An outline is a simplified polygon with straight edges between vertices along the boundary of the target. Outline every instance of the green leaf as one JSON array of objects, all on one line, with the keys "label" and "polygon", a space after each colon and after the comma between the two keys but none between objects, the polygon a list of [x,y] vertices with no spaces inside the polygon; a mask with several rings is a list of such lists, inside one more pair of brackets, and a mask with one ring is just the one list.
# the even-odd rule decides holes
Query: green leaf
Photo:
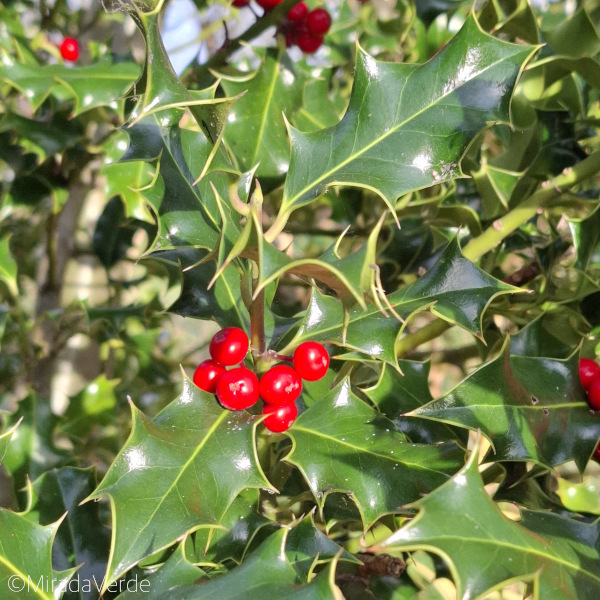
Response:
[{"label": "green leaf", "polygon": [[235,499],[221,520],[220,525],[226,528],[201,529],[194,534],[193,539],[195,562],[201,563],[205,562],[222,563],[227,560],[232,560],[240,564],[248,545],[259,530],[267,525],[276,526],[274,522],[270,521],[259,512],[259,492],[254,489],[248,489],[241,492]]},{"label": "green leaf", "polygon": [[520,356],[509,357],[509,343],[507,339],[500,355],[478,369],[447,394],[411,412],[410,416],[424,418],[481,431],[493,443],[496,460],[529,460],[553,467],[574,458],[580,470],[584,469],[600,436],[600,420],[592,418],[578,374],[578,356],[574,354],[565,360]]},{"label": "green leaf", "polygon": [[456,441],[462,445],[466,445],[466,435],[459,430],[440,423],[431,422],[426,424],[419,421],[403,415],[424,405],[433,400],[428,385],[430,364],[404,360],[399,360],[398,364],[400,371],[386,364],[383,365],[378,381],[374,386],[362,390],[365,395],[413,442],[432,444],[441,441],[452,440]]},{"label": "green leaf", "polygon": [[288,600],[339,600],[339,592],[334,584],[335,560],[311,582],[307,583],[298,580],[296,572],[286,556],[286,540],[289,530],[283,527],[264,541],[241,565],[227,574],[197,585],[182,585],[169,589],[169,600],[248,600],[252,598],[284,598]]},{"label": "green leaf", "polygon": [[227,95],[236,96],[246,93],[235,102],[229,115],[224,137],[225,143],[238,159],[239,168],[243,171],[249,171],[259,163],[256,173],[259,178],[278,178],[287,172],[289,164],[289,144],[283,114],[289,117],[299,108],[306,77],[291,60],[288,53],[284,48],[267,50],[260,66],[256,72],[251,74],[241,74],[236,77],[226,74],[221,74],[221,85]]},{"label": "green leaf", "polygon": [[163,600],[170,597],[171,589],[177,586],[196,583],[199,579],[208,578],[205,572],[191,563],[185,555],[185,539],[164,564],[156,571],[150,574],[138,575],[136,585],[118,596],[118,600]]},{"label": "green leaf", "polygon": [[467,466],[450,481],[413,505],[419,509],[419,514],[382,544],[382,549],[397,551],[425,550],[440,555],[448,566],[457,589],[457,598],[479,598],[511,581],[525,581],[533,584],[533,597],[548,600],[561,600],[594,597],[600,593],[600,567],[599,522],[587,524],[552,513],[523,511],[520,524],[507,519],[485,492],[474,452]]},{"label": "green leaf", "polygon": [[0,581],[4,587],[2,594],[4,598],[32,600],[56,600],[63,597],[64,587],[71,578],[73,572],[60,574],[52,570],[52,551],[53,543],[60,521],[46,526],[41,526],[20,515],[0,507]]},{"label": "green leaf", "polygon": [[50,93],[74,100],[73,116],[100,106],[117,107],[117,102],[131,86],[139,74],[139,66],[134,63],[105,61],[87,66],[68,66],[60,64],[51,65],[45,64],[36,65],[16,62],[14,58],[5,55],[0,63],[0,78],[18,90],[30,103],[34,111],[38,110]]},{"label": "green leaf", "polygon": [[[413,313],[429,308],[432,313],[477,335],[481,335],[481,323],[485,309],[495,296],[520,291],[493,278],[462,256],[457,240],[453,239],[426,274],[413,283],[402,288],[387,297],[388,302],[398,315],[407,320]],[[282,353],[309,339],[321,342],[330,342],[358,351],[396,366],[397,359],[395,347],[396,341],[403,327],[401,322],[389,315],[384,314],[376,308],[362,310],[359,306],[350,311],[346,329],[343,325],[345,321],[343,306],[338,301],[315,290],[306,313],[295,338]]]},{"label": "green leaf", "polygon": [[244,412],[233,412],[222,409],[213,395],[201,391],[186,377],[181,395],[151,421],[132,405],[133,417],[132,432],[101,484],[88,499],[110,496],[113,519],[113,539],[105,586],[116,580],[145,557],[171,545],[184,533],[201,527],[218,525],[236,496],[247,487],[272,487],[265,478],[256,457],[255,438],[256,417]]},{"label": "green leaf", "polygon": [[564,506],[569,510],[573,512],[580,512],[600,515],[600,486],[597,478],[586,478],[580,483],[557,477],[556,482],[558,486],[556,492]]},{"label": "green leaf", "polygon": [[[46,472],[31,485],[32,494],[31,505],[26,515],[29,520],[45,525],[60,519],[65,515],[58,528],[53,547],[53,567],[63,570],[79,566],[77,575],[79,586],[73,585],[68,598],[95,599],[103,578],[109,554],[110,542],[110,533],[100,518],[97,502],[79,505],[92,491],[96,484],[95,469],[84,470],[68,467]],[[89,592],[84,591],[87,582],[98,582],[96,587],[92,584]]]},{"label": "green leaf", "polygon": [[20,420],[11,427],[6,431],[0,435],[0,465],[2,464],[6,451],[14,433],[20,424],[21,420]]},{"label": "green leaf", "polygon": [[15,481],[15,489],[20,490],[26,487],[27,481],[36,479],[45,472],[66,462],[70,458],[70,454],[64,450],[56,448],[53,438],[58,419],[52,412],[48,402],[39,398],[33,393],[19,402],[17,411],[8,418],[8,425],[20,422],[19,428],[14,431],[11,442],[5,454],[4,465]]},{"label": "green leaf", "polygon": [[586,218],[580,219],[568,218],[567,221],[570,229],[577,258],[575,266],[580,269],[585,270],[600,242],[600,208],[595,200],[590,206],[594,209]]},{"label": "green leaf", "polygon": [[401,506],[417,499],[420,495],[440,485],[463,464],[463,453],[455,444],[421,445],[408,443],[404,435],[396,429],[393,423],[352,394],[348,380],[345,380],[324,398],[300,415],[288,433],[293,441],[293,449],[285,459],[297,466],[302,473],[321,508],[330,492],[342,492],[350,495],[358,507],[365,527],[369,526],[384,514],[397,512]]},{"label": "green leaf", "polygon": [[353,92],[347,112],[341,122],[332,128],[305,134],[291,128],[292,156],[281,210],[284,214],[313,201],[332,185],[348,185],[368,188],[380,194],[390,208],[401,194],[462,175],[458,164],[472,138],[491,121],[509,121],[510,93],[523,63],[532,53],[533,48],[500,41],[484,33],[471,14],[457,35],[433,58],[423,65],[401,64],[378,62],[359,49]]},{"label": "green leaf", "polygon": [[0,281],[3,281],[6,285],[11,295],[15,297],[18,296],[18,290],[17,277],[18,271],[17,264],[10,251],[10,238],[8,236],[0,240]]}]

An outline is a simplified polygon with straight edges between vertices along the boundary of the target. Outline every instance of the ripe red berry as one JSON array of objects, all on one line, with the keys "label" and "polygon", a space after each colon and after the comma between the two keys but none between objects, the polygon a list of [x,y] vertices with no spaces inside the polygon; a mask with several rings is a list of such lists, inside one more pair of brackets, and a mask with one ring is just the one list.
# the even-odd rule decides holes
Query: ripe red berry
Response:
[{"label": "ripe red berry", "polygon": [[59,48],[63,59],[72,62],[76,61],[79,57],[79,45],[77,40],[70,37],[64,39]]},{"label": "ripe red berry", "polygon": [[587,397],[589,405],[596,411],[600,411],[600,375],[599,377],[594,378],[589,387],[587,391],[588,395]]},{"label": "ripe red berry", "polygon": [[327,10],[320,8],[318,8],[308,13],[306,20],[306,27],[309,33],[313,34],[315,36],[321,36],[327,33],[331,25],[331,17]]},{"label": "ripe red berry", "polygon": [[262,412],[263,415],[268,415],[263,422],[266,428],[272,432],[279,433],[288,430],[294,422],[297,416],[297,406],[293,403],[278,407],[276,406],[265,405]]},{"label": "ripe red berry", "polygon": [[250,0],[234,0],[232,4],[236,7],[239,8],[246,6],[250,3]]},{"label": "ripe red berry", "polygon": [[329,356],[324,346],[316,342],[309,341],[300,344],[293,354],[293,364],[295,369],[302,379],[309,381],[315,381],[324,377],[329,366]]},{"label": "ripe red berry", "polygon": [[222,365],[231,366],[243,361],[248,351],[249,345],[249,341],[245,332],[241,328],[232,327],[223,329],[215,334],[210,344],[209,349],[210,354],[213,359]]},{"label": "ripe red berry", "polygon": [[273,9],[279,4],[280,4],[282,0],[256,0],[260,7],[261,6],[265,11],[269,11]]},{"label": "ripe red berry", "polygon": [[581,382],[585,390],[587,390],[592,382],[596,377],[600,376],[600,366],[594,360],[585,358],[579,360],[579,373]]},{"label": "ripe red berry", "polygon": [[218,378],[216,386],[216,394],[219,401],[225,408],[232,410],[241,410],[249,408],[257,402],[259,397],[259,384],[257,376],[251,370],[241,367],[227,371]]},{"label": "ripe red berry", "polygon": [[288,11],[287,16],[288,21],[297,23],[305,20],[307,16],[309,11],[307,6],[304,2],[300,2],[294,6]]},{"label": "ripe red berry", "polygon": [[299,48],[305,53],[310,54],[316,52],[323,43],[323,38],[319,36],[314,36],[307,32],[304,31],[299,34],[296,42]]},{"label": "ripe red berry", "polygon": [[195,371],[193,377],[193,382],[201,389],[210,393],[215,393],[218,378],[222,375],[227,372],[224,366],[213,360],[208,360],[202,361]]},{"label": "ripe red berry", "polygon": [[260,380],[259,389],[260,397],[268,404],[275,406],[281,406],[293,403],[299,396],[302,390],[302,384],[301,379],[297,372],[289,366],[285,365],[276,365],[264,374]]}]

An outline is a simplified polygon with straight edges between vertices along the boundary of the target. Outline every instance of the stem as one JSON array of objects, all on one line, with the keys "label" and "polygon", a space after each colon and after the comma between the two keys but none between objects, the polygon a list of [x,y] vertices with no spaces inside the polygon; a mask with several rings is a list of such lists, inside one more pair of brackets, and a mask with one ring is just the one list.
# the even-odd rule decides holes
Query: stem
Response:
[{"label": "stem", "polygon": [[[250,309],[251,340],[252,354],[256,365],[258,360],[263,357],[266,351],[266,343],[264,327],[264,289],[253,299]],[[258,281],[256,278],[253,282],[253,291],[258,286]]]},{"label": "stem", "polygon": [[287,212],[280,211],[271,226],[268,230],[264,235],[265,240],[269,243],[272,243],[276,238],[284,229],[287,223],[289,217],[291,213]]},{"label": "stem", "polygon": [[[532,196],[498,220],[479,236],[471,240],[463,249],[463,255],[470,260],[475,262],[488,252],[497,247],[507,236],[536,215],[540,208],[546,207],[554,200],[563,194],[565,190],[588,178],[597,174],[600,169],[600,152],[595,152],[571,168],[565,169],[561,175],[542,183],[541,187]],[[438,318],[415,333],[407,335],[396,343],[396,351],[399,358],[417,346],[435,339],[453,325]]]}]

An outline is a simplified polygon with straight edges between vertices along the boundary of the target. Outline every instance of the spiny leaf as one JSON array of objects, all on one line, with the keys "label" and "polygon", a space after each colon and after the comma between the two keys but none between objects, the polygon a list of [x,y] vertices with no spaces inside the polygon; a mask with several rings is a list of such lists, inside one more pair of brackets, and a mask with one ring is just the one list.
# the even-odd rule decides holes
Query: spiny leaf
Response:
[{"label": "spiny leaf", "polygon": [[170,590],[176,586],[196,583],[200,579],[208,579],[207,573],[190,562],[185,553],[186,538],[164,564],[157,570],[151,574],[138,575],[138,584],[118,596],[118,600],[163,600],[170,597]]},{"label": "spiny leaf", "polygon": [[127,442],[113,463],[101,484],[88,499],[110,496],[113,519],[113,539],[105,586],[117,579],[143,558],[172,544],[177,538],[190,530],[205,526],[217,526],[236,496],[247,487],[270,487],[258,463],[254,438],[257,418],[245,412],[230,412],[221,408],[213,395],[203,392],[185,377],[181,396],[169,405],[151,421],[134,407],[132,431]]},{"label": "spiny leaf", "polygon": [[391,420],[403,431],[411,441],[430,444],[447,440],[453,440],[465,445],[467,436],[464,431],[441,424],[432,422],[426,425],[403,415],[426,404],[432,400],[428,384],[428,378],[430,364],[404,360],[399,360],[398,364],[400,371],[386,364],[383,365],[379,378],[376,384],[361,391]]},{"label": "spiny leaf", "polygon": [[56,600],[63,597],[64,589],[75,570],[59,574],[52,569],[52,546],[60,521],[46,526],[41,526],[18,514],[0,507],[0,581],[4,587],[3,596],[7,595],[32,600]]},{"label": "spiny leaf", "polygon": [[6,451],[13,435],[15,431],[18,427],[22,419],[22,418],[6,431],[0,435],[0,465],[2,464]]},{"label": "spiny leaf", "polygon": [[222,74],[221,86],[229,96],[237,96],[247,91],[232,107],[224,137],[225,142],[238,159],[241,171],[248,171],[258,164],[257,176],[261,178],[277,178],[286,173],[289,165],[289,146],[283,114],[289,115],[299,108],[306,77],[290,59],[287,50],[281,49],[268,49],[258,70],[251,75],[245,74],[235,77],[228,74]]},{"label": "spiny leaf", "polygon": [[99,106],[117,107],[117,102],[131,86],[139,74],[139,65],[127,62],[115,63],[104,61],[93,65],[72,67],[59,64],[51,65],[45,64],[39,65],[20,63],[13,58],[5,55],[0,63],[0,79],[5,81],[20,92],[31,104],[34,111],[38,109],[51,92],[74,100],[75,105],[73,112],[74,116]]},{"label": "spiny leaf", "polygon": [[[96,484],[96,475],[94,469],[83,470],[70,467],[46,472],[30,486],[32,496],[29,510],[25,516],[30,520],[45,525],[57,520],[61,521],[54,542],[52,555],[54,567],[65,570],[78,566],[79,586],[73,586],[69,598],[95,599],[103,577],[109,553],[110,533],[101,520],[97,503],[80,504],[91,492]],[[83,582],[94,582],[98,585],[90,585],[89,592]]]},{"label": "spiny leaf", "polygon": [[484,597],[487,592],[511,581],[525,581],[534,585],[533,597],[548,600],[564,600],[596,597],[600,592],[600,547],[599,522],[586,524],[570,518],[546,512],[522,511],[522,522],[516,523],[504,517],[485,491],[474,452],[468,465],[450,481],[413,505],[421,512],[416,517],[382,544],[383,549],[397,551],[427,550],[442,557],[450,569],[460,600]]},{"label": "spiny leaf", "polygon": [[[434,314],[479,336],[484,310],[494,297],[500,294],[514,293],[520,290],[493,278],[462,256],[457,240],[453,239],[427,273],[415,282],[402,288],[388,296],[387,300],[396,313],[404,319],[421,310],[430,309]],[[377,308],[361,309],[357,307],[351,309],[345,329],[342,305],[332,297],[326,296],[314,290],[309,306],[295,338],[282,353],[308,339],[338,344],[382,360],[395,366],[397,361],[395,344],[403,325],[394,317],[386,316]]]},{"label": "spiny leaf", "polygon": [[310,583],[299,580],[296,572],[286,556],[286,540],[289,529],[282,528],[264,541],[241,565],[227,574],[197,585],[181,585],[169,589],[169,600],[247,600],[251,598],[283,598],[291,600],[339,600],[339,591],[335,585],[334,578],[336,564],[335,560]]},{"label": "spiny leaf", "polygon": [[509,343],[507,339],[499,356],[478,369],[447,394],[411,412],[411,416],[429,419],[481,431],[494,444],[495,460],[530,460],[553,467],[573,459],[582,472],[600,437],[600,415],[592,414],[579,380],[576,354],[565,360],[518,356],[509,357]]},{"label": "spiny leaf", "polygon": [[382,515],[398,511],[401,507],[440,485],[463,464],[463,453],[455,444],[419,445],[409,443],[393,423],[351,393],[349,381],[345,380],[324,398],[300,415],[288,433],[293,441],[293,449],[286,459],[296,465],[302,473],[322,509],[327,495],[333,492],[342,492],[351,496],[360,511],[365,527],[369,526]]},{"label": "spiny leaf", "polygon": [[521,46],[500,41],[484,33],[471,14],[457,35],[430,62],[420,65],[378,62],[359,49],[353,91],[348,110],[340,123],[332,128],[306,134],[290,128],[292,155],[281,212],[286,214],[303,205],[310,203],[332,185],[347,185],[363,187],[378,192],[391,209],[395,199],[404,193],[460,176],[459,161],[473,137],[491,121],[508,121],[509,115],[510,95],[520,69],[533,50],[532,46]]}]

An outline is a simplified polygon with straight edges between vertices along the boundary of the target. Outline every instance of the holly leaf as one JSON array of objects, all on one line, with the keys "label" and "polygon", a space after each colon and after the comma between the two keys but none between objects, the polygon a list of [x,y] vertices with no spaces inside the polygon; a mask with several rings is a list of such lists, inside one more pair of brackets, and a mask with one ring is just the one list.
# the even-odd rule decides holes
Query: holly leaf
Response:
[{"label": "holly leaf", "polygon": [[243,94],[232,107],[223,139],[235,155],[242,171],[249,171],[259,163],[256,173],[259,178],[278,178],[287,172],[289,161],[289,146],[283,114],[290,115],[300,107],[306,77],[291,60],[285,48],[267,50],[259,68],[252,74],[241,74],[235,77],[228,74],[220,74],[222,87],[228,96],[238,96]]},{"label": "holly leaf", "polygon": [[356,503],[365,527],[369,527],[382,515],[398,511],[402,505],[411,502],[445,482],[463,463],[463,453],[453,442],[434,446],[411,444],[392,422],[352,394],[348,380],[344,380],[326,396],[300,415],[288,432],[293,444],[291,452],[285,459],[298,467],[316,498],[321,510],[328,494],[338,492],[348,494]]},{"label": "holly leaf", "polygon": [[18,271],[17,264],[10,251],[9,240],[10,242],[10,237],[8,236],[0,240],[0,281],[4,282],[12,296],[18,296],[18,292],[17,275]]},{"label": "holly leaf", "polygon": [[440,423],[432,422],[425,423],[402,415],[428,403],[433,399],[430,392],[428,382],[430,363],[423,363],[401,359],[398,363],[400,371],[386,364],[383,365],[379,378],[375,385],[361,390],[412,442],[431,444],[441,441],[453,440],[462,445],[466,445],[466,434],[458,429]]},{"label": "holly leaf", "polygon": [[54,540],[52,556],[55,568],[66,570],[79,565],[78,576],[81,585],[71,591],[69,597],[93,600],[97,597],[98,589],[92,585],[88,591],[82,582],[96,582],[99,588],[103,577],[109,553],[110,541],[110,533],[101,520],[97,503],[79,504],[89,495],[96,485],[96,477],[94,468],[85,470],[69,467],[46,472],[31,485],[31,505],[26,515],[29,520],[45,525],[58,520],[60,524]]},{"label": "holly leaf", "polygon": [[[481,338],[483,314],[488,304],[498,295],[523,291],[495,279],[477,267],[462,255],[455,237],[433,265],[420,279],[388,295],[382,309],[389,306],[401,317],[406,320],[415,313],[425,309],[453,324],[458,325]],[[396,366],[397,358],[395,347],[397,339],[403,328],[403,324],[390,314],[386,314],[377,307],[371,307],[366,310],[356,307],[350,311],[348,319],[344,319],[344,309],[341,303],[331,297],[314,290],[307,310],[295,337],[281,353],[285,353],[300,343],[309,339],[321,342],[334,343],[384,361]]]},{"label": "holly leaf", "polygon": [[407,192],[461,176],[459,163],[472,138],[491,121],[509,121],[510,96],[520,69],[535,48],[531,46],[510,44],[496,39],[483,32],[472,13],[455,37],[427,63],[421,65],[378,62],[359,48],[353,90],[349,106],[342,121],[334,127],[305,134],[290,127],[292,154],[281,210],[283,215],[311,202],[331,186],[346,185],[362,187],[377,192],[392,210],[396,198]]},{"label": "holly leaf", "polygon": [[144,573],[138,576],[136,585],[118,595],[117,600],[163,600],[170,597],[170,590],[176,586],[196,583],[202,579],[208,578],[207,574],[189,561],[185,553],[185,539],[163,565],[152,573]]},{"label": "holly leaf", "polygon": [[456,586],[458,599],[479,598],[511,581],[525,581],[533,586],[533,597],[548,600],[561,600],[594,597],[600,593],[600,542],[599,521],[589,524],[548,512],[522,511],[522,520],[518,523],[506,518],[486,493],[474,452],[466,466],[447,483],[415,503],[413,507],[419,509],[418,515],[380,545],[383,550],[400,552],[422,550],[435,553],[446,561]]},{"label": "holly leaf", "polygon": [[3,595],[12,598],[23,598],[29,600],[56,600],[62,598],[65,589],[75,570],[59,573],[52,569],[52,549],[55,536],[60,524],[60,520],[44,527],[32,522],[21,515],[0,507],[0,583],[7,592],[3,590]]},{"label": "holly leaf", "polygon": [[48,402],[39,398],[35,394],[31,394],[19,402],[17,411],[9,416],[7,420],[9,425],[20,422],[19,427],[14,430],[10,444],[6,450],[4,461],[4,465],[15,481],[15,489],[20,490],[25,488],[28,479],[33,480],[45,472],[66,462],[70,457],[69,453],[55,446],[53,438],[58,419],[52,412]]},{"label": "holly leaf", "polygon": [[144,558],[171,545],[186,532],[206,526],[218,526],[235,497],[246,487],[271,487],[263,473],[256,456],[255,433],[256,417],[247,413],[223,410],[212,395],[202,391],[185,377],[182,394],[151,421],[132,405],[132,432],[101,483],[88,500],[110,496],[113,519],[113,534],[110,557],[103,589]]},{"label": "holly leaf", "polygon": [[0,465],[2,464],[6,451],[14,433],[18,427],[22,419],[22,418],[6,431],[0,435]]},{"label": "holly leaf", "polygon": [[73,117],[99,106],[106,106],[117,108],[117,102],[125,93],[139,75],[139,66],[131,62],[114,63],[108,59],[89,66],[76,66],[21,63],[5,54],[0,64],[0,79],[19,91],[30,103],[34,111],[38,110],[44,101],[51,93],[74,101]]},{"label": "holly leaf", "polygon": [[552,467],[573,459],[582,472],[600,437],[600,418],[590,412],[578,374],[578,358],[576,353],[566,360],[520,356],[509,356],[509,339],[498,356],[478,369],[447,394],[411,412],[409,416],[429,419],[481,431],[493,444],[496,460],[530,460]]},{"label": "holly leaf", "polygon": [[203,582],[199,585],[181,585],[169,589],[169,600],[246,600],[250,598],[260,598],[269,597],[293,600],[337,600],[340,596],[334,581],[335,569],[337,561],[333,560],[315,579],[308,583],[299,579],[296,572],[286,556],[286,539],[290,530],[282,528],[264,541],[241,565],[225,575],[219,576],[208,582]]},{"label": "holly leaf", "polygon": [[577,219],[571,218],[567,220],[572,236],[577,258],[575,266],[584,271],[597,248],[600,241],[600,209],[594,201],[595,210],[584,219]]}]

